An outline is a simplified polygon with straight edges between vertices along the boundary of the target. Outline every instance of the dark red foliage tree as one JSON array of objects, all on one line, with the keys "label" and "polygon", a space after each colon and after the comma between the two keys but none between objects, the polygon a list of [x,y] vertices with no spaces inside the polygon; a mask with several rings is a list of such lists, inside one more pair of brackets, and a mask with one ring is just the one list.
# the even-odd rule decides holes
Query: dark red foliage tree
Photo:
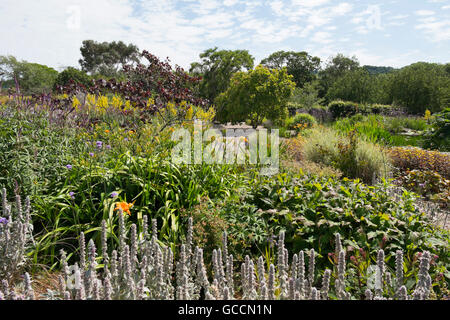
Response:
[{"label": "dark red foliage tree", "polygon": [[[169,101],[178,104],[184,101],[197,106],[207,106],[207,101],[195,95],[192,89],[195,84],[202,79],[199,77],[193,77],[188,74],[178,65],[173,70],[169,60],[161,61],[155,56],[151,54],[147,51],[143,51],[140,55],[148,61],[148,65],[141,64],[124,66],[123,70],[127,77],[127,81],[121,82],[114,79],[110,80],[93,80],[92,85],[88,87],[71,81],[67,86],[57,88],[58,92],[71,95],[81,92],[96,94],[111,92],[121,95],[124,99],[129,100],[134,107],[144,110],[152,114],[165,107]],[[153,105],[147,105],[149,98],[153,98],[155,102]]]}]

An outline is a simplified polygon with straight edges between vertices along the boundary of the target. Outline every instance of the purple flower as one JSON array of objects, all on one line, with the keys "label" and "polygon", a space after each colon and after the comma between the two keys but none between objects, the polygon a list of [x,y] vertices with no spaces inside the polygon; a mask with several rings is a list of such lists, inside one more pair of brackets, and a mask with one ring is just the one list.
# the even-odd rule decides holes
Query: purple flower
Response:
[{"label": "purple flower", "polygon": [[118,196],[118,193],[117,192],[113,192],[111,195],[111,198],[114,198]]},{"label": "purple flower", "polygon": [[66,168],[70,170],[73,168],[72,165],[68,164],[67,166],[66,164]]},{"label": "purple flower", "polygon": [[73,192],[69,192],[70,197],[74,200],[75,198],[75,193]]},{"label": "purple flower", "polygon": [[0,224],[6,225],[7,223],[8,225],[8,221],[9,222],[7,218],[0,217]]},{"label": "purple flower", "polygon": [[111,148],[111,146],[110,145],[106,145],[106,149],[110,150]]},{"label": "purple flower", "polygon": [[94,157],[94,153],[90,152],[92,153],[89,153],[89,156]]},{"label": "purple flower", "polygon": [[97,148],[101,149],[103,145],[103,142],[102,141],[98,141],[96,142]]},{"label": "purple flower", "polygon": [[129,139],[128,138],[124,138],[124,141],[129,141]]}]

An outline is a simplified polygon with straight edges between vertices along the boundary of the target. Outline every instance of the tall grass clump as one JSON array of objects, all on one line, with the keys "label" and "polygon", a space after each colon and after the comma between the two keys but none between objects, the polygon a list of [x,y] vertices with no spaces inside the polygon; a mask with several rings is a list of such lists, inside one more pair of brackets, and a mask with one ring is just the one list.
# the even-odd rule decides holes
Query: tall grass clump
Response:
[{"label": "tall grass clump", "polygon": [[306,161],[307,160],[330,166],[340,170],[343,174],[349,178],[359,178],[366,182],[372,182],[374,175],[380,178],[385,178],[389,171],[389,167],[388,158],[382,148],[377,145],[358,137],[354,131],[352,131],[346,135],[340,134],[333,129],[322,127],[312,129],[306,133],[306,141],[303,148]]}]

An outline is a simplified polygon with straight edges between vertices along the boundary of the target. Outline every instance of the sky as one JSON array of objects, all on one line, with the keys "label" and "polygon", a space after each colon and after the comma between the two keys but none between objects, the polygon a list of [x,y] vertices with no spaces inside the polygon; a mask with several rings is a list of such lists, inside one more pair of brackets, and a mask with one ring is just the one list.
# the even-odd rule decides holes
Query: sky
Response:
[{"label": "sky", "polygon": [[322,0],[177,0],[38,0],[0,0],[0,55],[13,55],[19,59],[44,64],[60,70],[68,66],[79,67],[78,61],[81,57],[79,49],[83,40],[91,39],[97,41],[122,41],[136,44],[141,50],[145,49],[163,59],[169,57],[172,63],[189,70],[190,63],[199,60],[198,56],[204,50],[214,47],[231,50],[246,49],[254,56],[256,64],[277,50],[305,51],[326,61],[330,57],[340,52],[348,56],[356,56],[362,65],[369,65],[402,67],[418,61],[445,63],[450,62],[450,0],[400,0],[382,1],[362,0],[358,1]]}]

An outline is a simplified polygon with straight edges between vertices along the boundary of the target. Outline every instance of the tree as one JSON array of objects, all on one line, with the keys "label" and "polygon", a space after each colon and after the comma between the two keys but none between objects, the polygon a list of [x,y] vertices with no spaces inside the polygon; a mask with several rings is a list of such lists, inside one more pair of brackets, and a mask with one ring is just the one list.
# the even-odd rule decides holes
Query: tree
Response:
[{"label": "tree", "polygon": [[327,63],[325,68],[319,73],[320,83],[320,96],[325,97],[329,89],[338,78],[342,76],[349,71],[353,71],[359,68],[360,65],[356,57],[347,57],[342,54],[337,54],[337,55],[329,59]]},{"label": "tree", "polygon": [[297,87],[294,91],[293,95],[290,100],[291,103],[297,104],[305,108],[309,109],[316,105],[320,105],[323,101],[323,99],[319,98],[319,94],[318,81],[307,82],[301,89]]},{"label": "tree", "polygon": [[123,41],[115,42],[107,42],[99,43],[92,40],[84,40],[80,49],[82,57],[79,61],[83,71],[92,74],[90,75],[99,74],[109,77],[117,77],[124,65],[134,62],[139,63],[139,51],[138,47],[132,44],[126,45]]},{"label": "tree", "polygon": [[216,46],[215,48],[207,50],[200,54],[201,62],[195,62],[191,64],[190,72],[196,76],[200,76],[203,78],[198,87],[199,93],[202,97],[207,99],[212,103],[218,95],[227,89],[231,78],[236,72],[253,69],[254,63],[254,59],[247,50],[219,50]]},{"label": "tree", "polygon": [[30,94],[46,92],[50,92],[53,86],[55,80],[59,72],[47,66],[35,63],[31,63],[26,61],[18,61],[14,56],[0,56],[0,73],[3,73],[3,80],[12,84],[17,79],[22,93]]},{"label": "tree", "polygon": [[280,69],[286,66],[288,74],[292,75],[297,87],[301,88],[307,83],[313,80],[320,67],[321,61],[319,57],[314,57],[305,52],[279,51],[272,54],[267,58],[262,60],[261,64],[269,68]]},{"label": "tree", "polygon": [[93,81],[92,85],[87,88],[72,82],[65,86],[57,88],[59,92],[71,95],[81,91],[93,94],[108,93],[113,93],[121,95],[124,99],[130,102],[132,106],[141,110],[143,114],[148,114],[152,115],[161,110],[166,108],[170,104],[177,109],[183,109],[188,110],[192,105],[202,107],[206,105],[205,101],[197,97],[191,88],[201,79],[191,76],[178,66],[172,67],[168,60],[164,61],[159,60],[156,56],[144,50],[140,55],[143,59],[148,60],[148,64],[125,65],[123,71],[126,76],[126,81],[121,81],[114,79],[107,80],[101,79]]},{"label": "tree", "polygon": [[254,69],[247,72],[238,72],[232,78],[228,89],[217,97],[216,102],[218,111],[217,113],[219,120],[226,122],[230,121],[234,123],[249,120],[254,128],[261,124],[264,118],[274,121],[286,119],[288,113],[286,103],[290,97],[295,87],[295,83],[292,76],[288,74],[286,68],[280,70],[267,68],[262,66],[258,66]]},{"label": "tree", "polygon": [[58,86],[65,86],[69,84],[71,80],[78,84],[81,84],[87,87],[92,83],[92,78],[85,72],[72,67],[68,67],[58,75],[55,81],[54,88],[54,89]]},{"label": "tree", "polygon": [[328,90],[326,97],[328,101],[337,100],[351,101],[355,102],[362,103],[372,102],[373,92],[374,89],[373,84],[373,79],[367,70],[363,68],[359,68],[355,70],[347,71],[333,82],[332,86]]},{"label": "tree", "polygon": [[450,84],[450,75],[447,71],[447,66],[433,63],[419,62],[405,67],[395,73],[392,83],[392,91],[393,101],[401,106],[406,108],[410,113],[419,114],[423,114],[427,109],[433,112],[438,112],[450,106],[450,90],[448,89]]},{"label": "tree", "polygon": [[392,72],[396,70],[392,67],[380,66],[378,66],[364,65],[363,68],[367,70],[369,73],[369,74],[373,75],[386,74]]}]

